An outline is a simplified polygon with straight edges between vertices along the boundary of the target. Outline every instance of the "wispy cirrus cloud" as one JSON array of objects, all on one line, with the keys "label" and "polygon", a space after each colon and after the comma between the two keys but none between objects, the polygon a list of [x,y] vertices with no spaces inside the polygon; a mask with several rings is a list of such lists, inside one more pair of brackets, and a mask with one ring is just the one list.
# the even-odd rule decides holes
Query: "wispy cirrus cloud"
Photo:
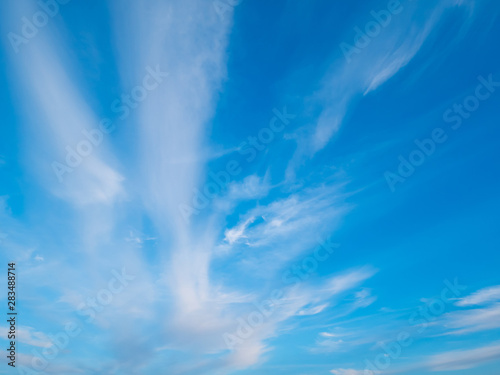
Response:
[{"label": "wispy cirrus cloud", "polygon": [[[377,94],[422,52],[450,14],[465,15],[474,2],[442,0],[424,11],[414,3],[403,3],[404,12],[348,64],[338,58],[318,80],[320,89],[308,99],[315,115],[293,135],[294,127],[287,128],[283,143],[277,138],[249,164],[211,200],[211,206],[188,222],[179,215],[179,204],[192,202],[194,192],[204,186],[211,167],[242,147],[234,147],[234,139],[212,132],[218,102],[227,81],[228,62],[241,52],[229,48],[243,36],[241,24],[232,36],[232,11],[222,18],[213,10],[213,1],[192,0],[150,1],[91,5],[85,22],[98,24],[93,32],[110,40],[110,70],[119,77],[103,77],[98,86],[126,95],[144,78],[144,67],[158,67],[166,80],[130,113],[119,132],[110,136],[60,183],[51,169],[51,161],[64,159],[69,149],[81,140],[82,133],[99,125],[101,91],[81,80],[86,68],[74,46],[81,25],[62,13],[76,11],[69,5],[19,54],[8,57],[17,81],[14,88],[24,99],[15,103],[22,116],[22,162],[32,184],[41,187],[27,202],[44,202],[28,213],[36,218],[17,223],[21,203],[11,209],[0,196],[3,243],[23,263],[24,301],[41,327],[22,327],[26,352],[19,353],[20,363],[28,365],[34,358],[26,353],[46,346],[49,334],[60,329],[59,322],[75,319],[82,323],[83,334],[51,364],[48,373],[162,373],[167,365],[171,374],[230,373],[244,370],[261,372],[259,366],[272,357],[277,342],[286,340],[285,351],[296,345],[288,337],[301,334],[300,360],[316,362],[314,356],[331,356],[320,371],[340,375],[358,375],[354,361],[342,359],[342,365],[331,365],[334,355],[376,348],[408,325],[405,309],[376,309],[381,295],[369,284],[382,266],[348,254],[338,262],[328,255],[322,263],[313,256],[319,240],[333,234],[357,204],[344,173],[332,174],[333,166],[314,166],[312,172],[296,180],[293,175],[333,140],[363,97]],[[451,311],[430,322],[428,336],[444,338],[498,329],[498,287],[490,287],[456,301],[459,311]],[[278,307],[230,350],[223,334],[237,331],[275,290],[283,292]],[[439,354],[428,361],[433,368],[465,366],[494,358],[496,347]],[[85,322],[80,315],[106,294],[112,271],[123,267],[136,277],[131,283],[108,304],[98,303],[93,321]],[[5,20],[33,13],[40,2],[22,0],[1,16]],[[352,238],[361,253],[364,246],[357,238],[376,239],[362,224]],[[99,52],[90,40],[85,57],[100,65]],[[285,151],[267,165],[259,162],[273,153],[274,148]],[[317,262],[303,278],[295,274],[311,261]],[[469,360],[468,364],[451,362],[452,353]],[[473,21],[472,13],[460,20],[461,28]],[[228,109],[224,98],[221,112],[237,112],[237,107]],[[297,149],[287,148],[291,138],[297,140]],[[263,74],[266,87],[276,78]],[[252,101],[252,113],[263,110]],[[297,6],[310,11],[308,2]],[[236,84],[239,96],[247,93]],[[94,18],[97,7],[103,19]],[[249,9],[244,4],[233,12]]]},{"label": "wispy cirrus cloud", "polygon": [[336,369],[329,371],[334,375],[363,375],[364,373],[364,371],[351,369],[346,369],[338,368],[340,369]]},{"label": "wispy cirrus cloud", "polygon": [[[287,169],[287,178],[293,178],[297,169],[307,160],[311,158],[331,141],[339,131],[353,109],[362,97],[376,90],[393,77],[413,60],[424,44],[446,19],[448,13],[461,11],[470,13],[472,8],[471,1],[442,0],[438,2],[429,15],[425,14],[417,3],[407,2],[400,2],[401,12],[392,16],[390,23],[360,51],[358,55],[354,55],[347,61],[341,59],[334,62],[331,68],[321,80],[321,88],[315,96],[320,109],[319,114],[313,123],[304,129],[305,134],[298,143],[298,147]],[[472,17],[463,24],[463,28],[467,29],[473,21]],[[457,38],[463,37],[463,33],[458,33]]]},{"label": "wispy cirrus cloud", "polygon": [[458,350],[441,353],[431,357],[426,361],[426,365],[433,371],[455,371],[468,369],[476,367],[493,360],[500,358],[500,343],[492,343],[492,344],[472,349],[464,350]]},{"label": "wispy cirrus cloud", "polygon": [[491,306],[463,311],[456,311],[446,314],[441,322],[442,325],[448,329],[446,334],[453,335],[461,335],[473,333],[475,332],[486,331],[500,328],[500,303],[496,303]]},{"label": "wispy cirrus cloud", "polygon": [[[23,141],[31,146],[26,148],[25,162],[30,170],[51,193],[78,206],[83,206],[96,203],[112,203],[115,199],[124,194],[123,177],[109,160],[109,149],[103,146],[100,152],[94,151],[85,157],[85,161],[74,168],[65,166],[73,172],[68,172],[60,184],[53,167],[54,162],[65,164],[68,159],[76,160],[76,146],[84,137],[82,132],[97,128],[100,119],[88,104],[78,84],[78,62],[65,53],[66,45],[57,33],[56,25],[50,24],[38,37],[18,54],[10,50],[11,63],[18,78],[16,88],[24,99],[18,103],[20,111],[24,113],[27,138]],[[14,20],[24,14],[35,14],[36,8],[32,1],[23,0],[8,8]]]},{"label": "wispy cirrus cloud", "polygon": [[455,303],[458,306],[463,307],[479,305],[483,305],[495,302],[500,301],[500,286],[491,286],[493,287],[488,287],[480,290],[472,294],[461,299]]}]

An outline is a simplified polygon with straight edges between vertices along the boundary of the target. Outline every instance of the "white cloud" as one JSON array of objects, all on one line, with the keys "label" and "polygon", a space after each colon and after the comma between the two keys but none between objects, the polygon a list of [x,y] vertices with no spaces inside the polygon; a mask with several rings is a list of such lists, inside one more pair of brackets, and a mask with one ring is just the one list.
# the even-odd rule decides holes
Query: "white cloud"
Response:
[{"label": "white cloud", "polygon": [[[287,176],[289,180],[294,178],[296,169],[300,167],[306,158],[311,158],[331,141],[339,131],[348,114],[357,104],[360,98],[377,89],[393,77],[415,57],[431,34],[443,20],[448,10],[456,11],[457,6],[466,5],[468,10],[469,4],[462,4],[454,0],[443,0],[436,3],[431,12],[422,17],[421,8],[409,2],[403,3],[403,12],[392,16],[392,21],[378,36],[374,37],[366,47],[359,49],[359,54],[353,54],[348,62],[341,54],[338,60],[333,62],[330,70],[322,79],[322,89],[314,96],[321,112],[315,123],[307,127],[305,136],[299,138],[297,149],[287,168]],[[460,38],[462,33],[455,37]],[[464,27],[471,23],[467,22]]]},{"label": "white cloud", "polygon": [[459,350],[442,353],[431,357],[426,363],[433,371],[455,371],[468,369],[476,367],[493,360],[500,359],[500,344],[495,343],[488,346],[484,346],[479,348],[466,350]]},{"label": "white cloud", "polygon": [[446,314],[441,321],[441,324],[449,330],[448,334],[455,335],[461,335],[476,332],[500,328],[500,302],[485,308],[474,309],[463,311],[457,311]]},{"label": "white cloud", "polygon": [[256,219],[253,217],[249,217],[248,219],[237,226],[231,229],[229,229],[225,230],[225,240],[231,245],[237,241],[241,238],[245,238],[244,233],[249,224],[250,224]]},{"label": "white cloud", "polygon": [[[361,284],[362,282],[371,277],[378,271],[370,267],[366,267],[332,278],[327,284],[327,288],[331,293],[336,294],[340,293],[353,288]],[[356,294],[359,296],[359,293]]]},{"label": "white cloud", "polygon": [[335,375],[362,375],[365,373],[361,370],[347,369],[338,368],[340,369],[331,370],[330,372]]},{"label": "white cloud", "polygon": [[482,305],[494,302],[500,301],[500,286],[494,286],[482,289],[472,294],[461,299],[455,303],[458,306],[462,307],[476,305]]},{"label": "white cloud", "polygon": [[[48,336],[42,332],[38,331],[31,327],[27,326],[18,326],[16,332],[17,340],[22,343],[26,345],[37,347],[46,348],[50,347],[54,345],[50,340]],[[0,332],[2,335],[2,337],[6,337],[9,330],[8,327],[0,327]]]},{"label": "white cloud", "polygon": [[[260,285],[274,285],[278,270],[311,251],[317,244],[316,238],[332,233],[349,208],[343,199],[340,187],[324,185],[270,201],[271,187],[265,177],[253,175],[230,185],[226,199],[232,203],[199,226],[184,222],[178,215],[179,202],[191,202],[193,190],[203,184],[208,156],[206,135],[221,83],[225,78],[226,46],[230,28],[229,17],[223,23],[213,10],[211,1],[192,0],[167,2],[153,0],[146,2],[133,2],[126,6],[110,5],[115,18],[116,38],[115,49],[124,90],[140,81],[146,66],[158,66],[171,73],[168,80],[139,107],[131,120],[137,133],[140,159],[133,181],[115,164],[112,149],[104,144],[60,184],[53,184],[53,173],[48,166],[54,158],[63,159],[65,146],[80,141],[80,130],[95,127],[98,119],[72,73],[80,67],[64,57],[65,46],[46,28],[47,40],[42,37],[32,42],[17,67],[22,78],[19,85],[30,94],[24,105],[42,125],[33,126],[41,141],[28,151],[28,158],[35,161],[30,167],[51,193],[75,206],[81,219],[81,237],[92,245],[88,257],[74,268],[55,263],[29,270],[30,282],[43,287],[56,285],[61,298],[56,302],[72,310],[107,285],[114,264],[126,264],[137,278],[97,316],[91,327],[106,328],[100,337],[118,356],[108,367],[115,372],[126,366],[128,371],[141,372],[150,355],[171,350],[189,352],[198,355],[219,354],[222,359],[193,360],[188,370],[199,374],[221,367],[243,368],[258,363],[270,348],[268,343],[291,318],[323,314],[345,295],[351,296],[348,305],[354,309],[367,306],[375,300],[368,290],[355,291],[377,271],[369,267],[355,269],[294,287],[284,287],[283,305],[229,356],[221,336],[237,327],[237,318],[248,315],[262,296]],[[417,53],[422,41],[416,37],[394,50],[391,56],[376,56],[374,69],[339,68],[326,85],[326,91],[339,81],[340,89],[329,101],[308,138],[306,154],[310,156],[324,148],[340,128],[347,109],[356,96],[374,90],[399,71]],[[145,215],[159,231],[159,274],[146,265],[134,245],[153,239],[133,232],[124,240],[122,230],[119,245],[110,246],[112,231],[117,223],[113,203],[126,195],[125,185],[139,181],[135,187],[147,208]],[[236,251],[245,246],[251,249],[235,262],[230,251],[225,254],[230,270],[219,279],[213,277],[214,252],[221,241]],[[225,230],[226,216],[241,201],[254,203],[232,228]],[[24,335],[31,345],[46,346],[43,335],[28,327]],[[322,344],[332,350],[341,346],[344,341],[324,331],[321,336],[329,338]],[[358,375],[355,369],[337,369],[330,372],[337,375]],[[247,273],[237,274],[248,285],[233,285],[232,273],[238,273],[241,269]],[[52,260],[50,249],[43,250],[44,256]],[[34,259],[40,261],[44,258],[37,254]],[[255,202],[265,196],[266,202]],[[254,287],[255,293],[244,291]],[[78,253],[79,262],[85,256]]]},{"label": "white cloud", "polygon": [[322,303],[324,304],[319,304],[315,306],[308,306],[302,309],[298,312],[298,315],[302,316],[311,315],[315,315],[320,313],[326,308],[330,305],[326,303]]},{"label": "white cloud", "polygon": [[[66,57],[67,46],[63,42],[52,22],[21,53],[16,54],[9,48],[11,60],[18,78],[18,89],[24,100],[17,102],[24,116],[25,130],[24,143],[31,145],[26,148],[26,163],[31,173],[53,194],[77,206],[99,203],[109,204],[125,193],[122,185],[123,177],[112,165],[106,138],[100,145],[94,146],[88,155],[79,159],[80,164],[71,166],[72,172],[63,173],[61,184],[53,169],[52,162],[58,162],[66,165],[67,147],[71,148],[75,156],[78,143],[86,139],[82,132],[98,128],[100,119],[89,105],[85,97],[85,92],[79,84],[78,73],[80,67],[77,61]],[[34,14],[34,7],[30,1],[19,1],[10,9],[13,13],[24,14]]]},{"label": "white cloud", "polygon": [[331,338],[332,337],[336,337],[339,336],[335,334],[330,332],[322,332],[321,331],[320,336]]},{"label": "white cloud", "polygon": [[244,179],[241,183],[232,183],[229,188],[228,196],[230,199],[239,200],[256,199],[264,197],[269,193],[270,187],[266,180],[267,180],[267,176],[262,178],[256,175],[250,175]]}]

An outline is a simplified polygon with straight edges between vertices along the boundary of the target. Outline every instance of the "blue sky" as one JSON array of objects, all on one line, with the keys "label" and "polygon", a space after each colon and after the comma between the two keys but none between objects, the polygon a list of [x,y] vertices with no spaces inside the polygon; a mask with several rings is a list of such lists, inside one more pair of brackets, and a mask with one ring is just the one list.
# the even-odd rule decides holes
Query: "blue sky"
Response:
[{"label": "blue sky", "polygon": [[[498,110],[500,102],[499,3],[493,0],[385,1],[254,1],[250,0],[50,1],[20,1],[0,4],[1,55],[0,242],[2,265],[15,260],[17,269],[18,328],[16,369],[9,367],[3,354],[0,374],[228,374],[357,375],[390,374],[498,374],[500,367],[499,185]],[[0,342],[7,348],[7,324],[3,322]]]}]

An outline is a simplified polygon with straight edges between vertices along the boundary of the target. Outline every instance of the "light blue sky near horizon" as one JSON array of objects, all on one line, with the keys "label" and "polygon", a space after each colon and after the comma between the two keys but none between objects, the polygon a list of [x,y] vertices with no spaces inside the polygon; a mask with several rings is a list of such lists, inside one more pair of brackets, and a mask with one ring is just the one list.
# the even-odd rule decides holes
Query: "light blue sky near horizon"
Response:
[{"label": "light blue sky near horizon", "polygon": [[[223,374],[370,375],[368,364],[380,363],[373,374],[497,375],[500,370],[500,314],[498,160],[500,81],[498,42],[500,4],[492,0],[388,1],[250,1],[175,0],[83,2],[75,0],[59,5],[45,25],[25,43],[13,46],[11,33],[22,35],[23,17],[32,21],[41,3],[25,0],[0,4],[1,127],[0,148],[0,259],[17,263],[19,312],[16,369],[9,368],[2,354],[0,374]],[[75,166],[66,166],[68,147],[75,151],[86,138],[82,130],[103,136]],[[389,7],[394,10],[384,26],[356,45],[357,28],[364,30]],[[144,100],[131,103],[125,116],[118,108],[132,92],[143,92]],[[75,324],[79,333],[58,346],[53,337],[63,337],[68,323]],[[471,109],[456,128],[457,104]],[[109,119],[114,128],[108,133],[96,129]],[[400,174],[409,159],[417,163],[407,175]],[[270,296],[278,296],[269,315],[265,307]],[[2,322],[0,341],[6,347],[6,325]],[[213,178],[215,174],[229,179],[220,187]],[[406,334],[411,343],[403,347],[397,341]],[[345,57],[346,44],[359,49]],[[252,147],[253,137],[270,140]],[[427,155],[419,150],[418,143],[427,142]],[[38,357],[44,369],[32,368]],[[42,353],[55,350],[54,359]]]}]

